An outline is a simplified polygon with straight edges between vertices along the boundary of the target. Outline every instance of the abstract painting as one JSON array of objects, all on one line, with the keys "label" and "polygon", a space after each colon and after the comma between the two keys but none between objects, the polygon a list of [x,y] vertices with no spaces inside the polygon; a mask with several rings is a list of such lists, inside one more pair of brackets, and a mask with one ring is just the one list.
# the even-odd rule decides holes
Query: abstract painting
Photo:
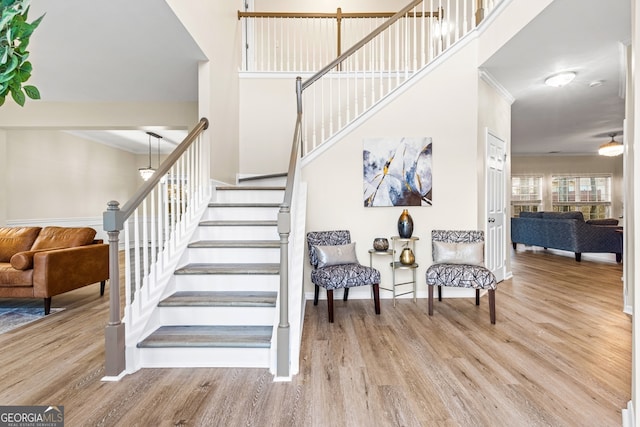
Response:
[{"label": "abstract painting", "polygon": [[432,142],[430,137],[424,137],[412,138],[402,137],[400,138],[373,138],[364,140],[363,155],[364,207],[391,206],[432,206]]}]

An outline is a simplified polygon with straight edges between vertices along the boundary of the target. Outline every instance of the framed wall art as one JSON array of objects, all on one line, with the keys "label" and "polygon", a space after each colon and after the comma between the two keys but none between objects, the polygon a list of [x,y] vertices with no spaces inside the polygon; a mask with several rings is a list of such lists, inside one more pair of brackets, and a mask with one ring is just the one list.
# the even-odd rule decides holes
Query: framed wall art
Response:
[{"label": "framed wall art", "polygon": [[363,143],[363,155],[364,207],[391,206],[432,206],[432,142],[430,137],[400,137],[398,138],[375,138],[365,139]]}]

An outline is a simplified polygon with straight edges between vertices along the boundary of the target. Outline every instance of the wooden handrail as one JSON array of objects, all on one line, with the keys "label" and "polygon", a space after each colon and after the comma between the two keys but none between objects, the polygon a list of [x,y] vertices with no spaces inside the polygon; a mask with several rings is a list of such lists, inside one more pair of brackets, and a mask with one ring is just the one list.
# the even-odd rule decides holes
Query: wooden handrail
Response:
[{"label": "wooden handrail", "polygon": [[[337,24],[336,31],[336,56],[339,57],[342,53],[342,30],[341,23],[343,19],[384,18],[390,18],[397,14],[397,12],[360,12],[346,13],[342,12],[342,8],[338,7],[335,13],[316,13],[294,12],[248,12],[237,10],[238,20],[245,18],[297,18],[320,19],[335,19]],[[402,17],[414,18],[433,17],[440,19],[443,15],[443,10],[433,12],[405,12]]]},{"label": "wooden handrail", "polygon": [[[365,18],[389,18],[396,14],[396,12],[367,12],[343,13],[339,7],[335,13],[314,13],[292,12],[248,12],[238,11],[238,21],[242,18],[325,18],[334,19]],[[434,12],[413,12],[407,13],[407,17],[440,17],[441,10]]]}]

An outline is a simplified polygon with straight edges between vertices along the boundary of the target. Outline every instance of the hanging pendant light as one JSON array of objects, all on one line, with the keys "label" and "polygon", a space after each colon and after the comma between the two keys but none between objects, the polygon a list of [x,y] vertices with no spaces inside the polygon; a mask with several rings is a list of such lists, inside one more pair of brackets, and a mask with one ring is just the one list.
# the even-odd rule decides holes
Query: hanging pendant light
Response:
[{"label": "hanging pendant light", "polygon": [[624,150],[624,145],[621,143],[614,140],[616,133],[612,133],[608,136],[610,136],[612,140],[600,146],[598,152],[599,155],[607,156],[611,157],[621,155]]},{"label": "hanging pendant light", "polygon": [[152,177],[156,170],[151,167],[151,139],[152,133],[148,132],[147,133],[149,137],[148,145],[149,149],[149,163],[148,167],[144,168],[139,168],[139,171],[140,175],[144,181],[146,181]]}]

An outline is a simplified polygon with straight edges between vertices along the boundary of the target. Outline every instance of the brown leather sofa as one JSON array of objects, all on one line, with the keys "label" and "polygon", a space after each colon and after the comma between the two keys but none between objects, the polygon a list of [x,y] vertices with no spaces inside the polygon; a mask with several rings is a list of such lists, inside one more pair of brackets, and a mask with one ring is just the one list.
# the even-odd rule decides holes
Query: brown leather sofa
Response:
[{"label": "brown leather sofa", "polygon": [[109,277],[109,258],[108,245],[99,240],[94,240],[96,231],[88,227],[55,227],[0,227],[0,298],[44,298],[44,312],[49,315],[52,297],[90,284],[101,282],[100,293],[103,296],[106,281]]}]

